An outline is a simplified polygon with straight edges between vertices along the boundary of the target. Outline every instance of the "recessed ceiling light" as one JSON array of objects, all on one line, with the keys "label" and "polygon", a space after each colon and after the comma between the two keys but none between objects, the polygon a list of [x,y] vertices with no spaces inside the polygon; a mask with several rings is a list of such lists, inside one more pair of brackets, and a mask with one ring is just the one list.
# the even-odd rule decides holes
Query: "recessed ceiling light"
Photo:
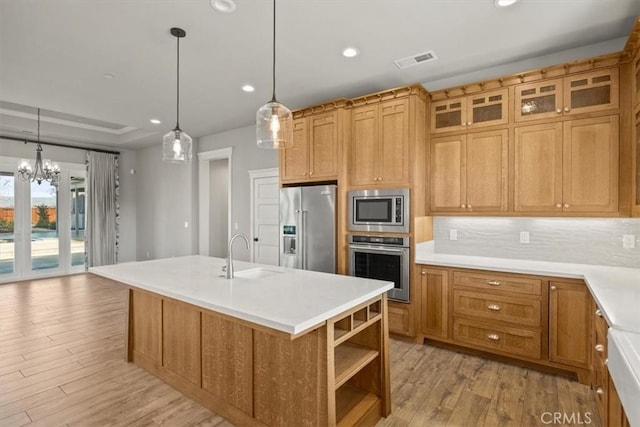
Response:
[{"label": "recessed ceiling light", "polygon": [[158,119],[150,119],[150,122],[153,124],[159,124],[162,122]]},{"label": "recessed ceiling light", "polygon": [[212,7],[216,10],[220,12],[227,13],[231,13],[235,11],[236,9],[236,4],[234,0],[210,0],[210,3]]},{"label": "recessed ceiling light", "polygon": [[496,7],[505,7],[510,6],[516,3],[519,0],[495,0],[495,3],[494,3]]},{"label": "recessed ceiling light", "polygon": [[109,73],[106,73],[102,76],[106,79],[113,79],[114,77],[114,75]]},{"label": "recessed ceiling light", "polygon": [[359,50],[355,48],[351,47],[348,47],[344,49],[342,53],[343,56],[348,58],[352,58],[358,55],[359,54]]},{"label": "recessed ceiling light", "polygon": [[246,92],[254,92],[255,88],[251,85],[247,84],[242,86],[242,90]]}]

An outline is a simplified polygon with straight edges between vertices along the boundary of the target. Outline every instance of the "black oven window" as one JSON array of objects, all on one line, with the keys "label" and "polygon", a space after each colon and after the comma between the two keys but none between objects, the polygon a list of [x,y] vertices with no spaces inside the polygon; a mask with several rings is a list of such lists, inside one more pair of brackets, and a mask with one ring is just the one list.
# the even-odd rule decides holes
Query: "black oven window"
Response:
[{"label": "black oven window", "polygon": [[402,269],[401,256],[377,253],[354,252],[355,262],[355,276],[358,277],[376,279],[394,282],[394,288],[401,289]]},{"label": "black oven window", "polygon": [[389,223],[393,221],[393,214],[392,205],[393,199],[364,199],[362,200],[356,200],[356,211],[355,215],[356,222],[374,222]]}]

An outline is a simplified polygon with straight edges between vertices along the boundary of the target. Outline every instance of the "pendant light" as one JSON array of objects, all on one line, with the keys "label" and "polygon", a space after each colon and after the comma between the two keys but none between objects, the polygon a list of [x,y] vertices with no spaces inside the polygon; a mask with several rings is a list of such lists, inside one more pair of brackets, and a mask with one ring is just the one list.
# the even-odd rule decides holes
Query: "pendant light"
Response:
[{"label": "pendant light", "polygon": [[175,163],[186,163],[190,161],[192,157],[192,138],[181,129],[179,125],[179,103],[180,63],[179,44],[180,38],[186,37],[186,32],[180,28],[171,28],[170,32],[177,40],[177,74],[176,119],[176,127],[171,131],[166,134],[163,138],[163,161]]},{"label": "pendant light", "polygon": [[274,0],[273,5],[273,86],[272,99],[258,110],[256,116],[257,144],[259,148],[273,149],[286,148],[291,146],[293,142],[292,123],[292,113],[287,107],[277,101],[276,96],[276,82],[275,78],[276,60],[276,0]]},{"label": "pendant light", "polygon": [[54,185],[56,185],[60,169],[57,164],[52,164],[51,160],[48,159],[42,160],[42,147],[40,143],[40,107],[37,110],[37,142],[35,166],[32,170],[30,162],[25,159],[21,160],[18,167],[18,176],[24,181],[37,182],[39,186],[44,181],[50,182]]}]

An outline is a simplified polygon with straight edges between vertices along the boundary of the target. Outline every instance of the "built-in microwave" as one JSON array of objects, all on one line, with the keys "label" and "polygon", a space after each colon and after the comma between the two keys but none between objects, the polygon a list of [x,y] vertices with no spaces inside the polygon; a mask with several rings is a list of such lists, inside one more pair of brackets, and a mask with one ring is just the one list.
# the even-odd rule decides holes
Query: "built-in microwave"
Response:
[{"label": "built-in microwave", "polygon": [[349,231],[380,232],[409,233],[409,189],[381,189],[349,191]]}]

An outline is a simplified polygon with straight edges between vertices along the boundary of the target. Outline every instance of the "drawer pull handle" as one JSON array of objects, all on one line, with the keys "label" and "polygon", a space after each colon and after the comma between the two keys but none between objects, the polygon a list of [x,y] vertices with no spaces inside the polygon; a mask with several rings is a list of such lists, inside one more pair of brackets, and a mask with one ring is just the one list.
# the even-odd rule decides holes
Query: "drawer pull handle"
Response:
[{"label": "drawer pull handle", "polygon": [[599,317],[603,317],[602,311],[600,309],[596,309],[595,311],[595,315]]},{"label": "drawer pull handle", "polygon": [[500,340],[500,336],[497,334],[488,334],[486,338],[492,341],[498,341]]},{"label": "drawer pull handle", "polygon": [[499,286],[501,283],[499,281],[495,280],[491,280],[487,282],[490,285],[495,286]]},{"label": "drawer pull handle", "polygon": [[500,311],[500,306],[496,304],[491,304],[487,306],[487,310],[488,309],[492,311]]},{"label": "drawer pull handle", "polygon": [[603,353],[604,351],[604,345],[600,344],[597,344],[595,347],[596,352]]},{"label": "drawer pull handle", "polygon": [[604,388],[601,386],[597,386],[595,389],[596,394],[600,395],[604,395],[605,391],[604,393]]},{"label": "drawer pull handle", "polygon": [[553,291],[557,290],[557,286],[553,285],[549,288]]}]

